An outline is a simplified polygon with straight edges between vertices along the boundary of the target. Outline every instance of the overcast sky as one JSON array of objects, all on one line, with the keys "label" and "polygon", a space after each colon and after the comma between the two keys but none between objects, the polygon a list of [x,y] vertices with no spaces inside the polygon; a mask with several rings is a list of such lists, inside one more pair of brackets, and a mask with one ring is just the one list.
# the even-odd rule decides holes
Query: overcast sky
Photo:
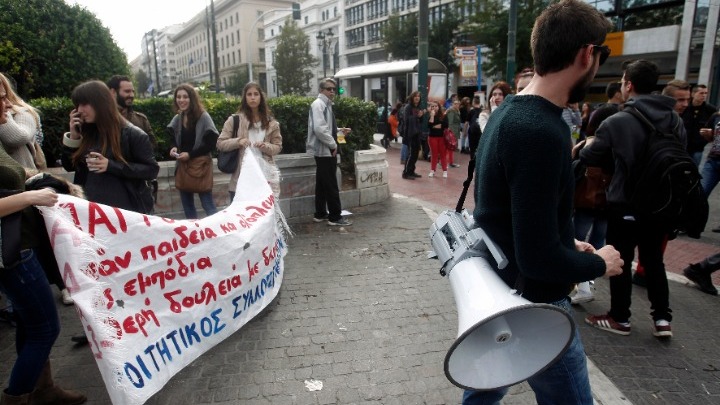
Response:
[{"label": "overcast sky", "polygon": [[118,46],[127,54],[128,62],[141,54],[141,42],[144,34],[153,29],[159,29],[169,25],[186,22],[199,12],[203,11],[208,0],[65,0],[70,5],[79,4],[94,14],[111,33]]}]

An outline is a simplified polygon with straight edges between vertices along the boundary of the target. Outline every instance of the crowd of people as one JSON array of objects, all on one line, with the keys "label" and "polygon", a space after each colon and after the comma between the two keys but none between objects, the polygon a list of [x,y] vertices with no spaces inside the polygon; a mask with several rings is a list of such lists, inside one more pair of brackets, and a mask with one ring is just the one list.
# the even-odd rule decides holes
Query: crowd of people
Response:
[{"label": "crowd of people", "polygon": [[[634,199],[634,176],[647,169],[646,153],[657,132],[674,137],[696,168],[699,192],[705,201],[720,180],[720,112],[707,102],[707,86],[673,79],[658,93],[659,70],[655,63],[642,59],[627,62],[606,89],[607,102],[596,106],[583,101],[598,69],[611,54],[604,42],[611,25],[593,6],[577,0],[563,0],[548,7],[537,19],[532,32],[534,68],[522,70],[515,78],[515,91],[504,81],[495,82],[487,91],[487,99],[452,96],[447,100],[422,100],[418,90],[383,113],[388,125],[381,144],[386,147],[401,137],[402,179],[415,181],[419,156],[430,160],[429,178],[449,177],[449,168],[459,167],[454,158],[455,151],[470,154],[475,168],[475,221],[502,249],[510,263],[499,274],[503,281],[531,302],[550,304],[572,313],[571,305],[593,300],[592,279],[609,277],[611,300],[608,312],[586,316],[586,324],[619,335],[631,334],[630,303],[633,283],[645,285],[652,309],[653,335],[662,339],[672,337],[672,313],[663,256],[667,242],[680,231],[696,237],[703,229],[690,222],[665,223],[639,208]],[[61,327],[50,284],[57,284],[63,304],[74,304],[54,262],[36,206],[54,206],[60,193],[78,193],[71,185],[39,186],[32,179],[46,167],[42,150],[43,134],[39,113],[17,95],[7,77],[0,74],[0,270],[0,290],[10,304],[3,317],[15,322],[17,356],[6,388],[2,390],[0,404],[79,404],[88,400],[83,394],[58,387],[53,381],[49,355]],[[106,83],[90,80],[74,88],[67,130],[62,137],[62,164],[87,200],[141,213],[152,214],[157,191],[157,143],[147,116],[133,110],[134,88],[128,76],[114,76]],[[207,217],[218,212],[213,194],[213,152],[236,153],[239,161],[229,184],[230,201],[235,198],[243,159],[256,158],[276,198],[280,197],[280,175],[274,157],[282,151],[282,136],[260,84],[251,82],[244,86],[238,112],[228,117],[219,133],[194,86],[182,83],[173,90],[173,118],[165,127],[170,139],[169,157],[176,161],[175,180],[186,219],[197,219],[196,194]],[[308,111],[306,150],[316,161],[315,222],[336,226],[353,225],[343,214],[336,173],[340,145],[352,129],[338,127],[332,107],[338,83],[327,77],[319,82],[319,93]],[[568,350],[553,364],[528,380],[539,402],[593,404],[582,342],[576,330]],[[720,268],[720,253],[688,266],[683,273],[705,293],[718,295],[710,275]],[[465,391],[463,404],[498,403],[507,392],[507,387],[488,391]],[[588,199],[586,184],[592,180],[601,182]],[[634,276],[631,268],[637,248],[639,262]],[[703,152],[710,142],[710,151],[703,161]]]},{"label": "crowd of people", "polygon": [[[145,214],[152,214],[157,192],[157,175],[160,167],[155,158],[157,143],[148,118],[133,109],[135,93],[131,79],[126,76],[114,76],[105,83],[94,80],[80,84],[72,91],[71,98],[74,108],[69,112],[68,130],[62,137],[62,167],[75,174],[72,183],[41,172],[47,168],[41,146],[44,139],[39,113],[17,95],[8,76],[0,74],[0,222],[2,253],[0,260],[0,290],[6,303],[0,317],[15,326],[17,359],[12,367],[9,383],[0,396],[0,404],[81,404],[87,399],[83,394],[60,388],[53,382],[49,355],[60,329],[60,321],[49,284],[56,284],[60,290],[61,301],[68,306],[74,302],[61,277],[37,206],[53,206],[58,200],[57,193],[67,193],[95,202]],[[249,155],[257,158],[276,198],[280,192],[278,171],[273,159],[283,148],[279,125],[272,115],[261,87],[252,81],[246,85],[237,113],[240,125],[234,128],[231,116],[219,135],[211,116],[205,111],[197,90],[189,84],[181,84],[175,89],[172,107],[175,115],[166,127],[171,140],[170,157],[176,160],[176,182],[181,170],[189,175],[177,185],[186,219],[198,218],[194,200],[197,193],[206,215],[213,215],[217,211],[212,193],[212,153],[215,149],[226,152],[237,151],[239,160]],[[234,187],[242,165],[238,164],[229,188],[231,201],[237,191]],[[86,343],[86,336],[73,336],[72,341]]]}]

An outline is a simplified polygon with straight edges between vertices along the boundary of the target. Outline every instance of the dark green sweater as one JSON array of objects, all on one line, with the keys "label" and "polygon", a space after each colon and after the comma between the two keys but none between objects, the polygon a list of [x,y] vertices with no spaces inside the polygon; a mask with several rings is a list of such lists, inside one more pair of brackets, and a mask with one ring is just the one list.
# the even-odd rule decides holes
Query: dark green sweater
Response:
[{"label": "dark green sweater", "polygon": [[591,280],[605,274],[605,263],[599,256],[576,251],[574,245],[574,229],[572,219],[574,180],[571,169],[571,138],[569,128],[561,117],[562,109],[540,96],[509,96],[499,108],[493,112],[483,134],[478,150],[475,186],[476,204],[474,215],[477,222],[501,248],[509,260],[509,266],[497,272],[507,284],[522,293],[523,297],[533,302],[554,302],[566,297],[571,290],[573,283]]},{"label": "dark green sweater", "polygon": [[[7,190],[15,190],[24,191],[25,187],[25,172],[22,166],[11,157],[0,144],[0,189]],[[37,243],[35,236],[37,221],[31,206],[23,210],[21,234],[21,249],[34,248]]]}]

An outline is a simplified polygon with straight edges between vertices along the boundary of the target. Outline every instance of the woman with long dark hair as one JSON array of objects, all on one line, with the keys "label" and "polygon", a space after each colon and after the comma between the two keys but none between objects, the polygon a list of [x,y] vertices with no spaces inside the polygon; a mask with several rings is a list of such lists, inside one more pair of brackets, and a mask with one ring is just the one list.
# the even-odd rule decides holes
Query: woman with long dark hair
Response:
[{"label": "woman with long dark hair", "polygon": [[412,180],[422,176],[416,173],[416,164],[420,148],[421,123],[421,119],[425,112],[420,107],[421,96],[419,91],[415,91],[410,94],[404,113],[403,118],[404,135],[403,133],[403,143],[407,142],[410,152],[402,174],[402,178]]},{"label": "woman with long dark hair", "polygon": [[[173,145],[169,155],[177,160],[176,175],[178,170],[182,170],[183,165],[196,161],[207,160],[216,144],[218,137],[218,133],[212,119],[205,109],[196,90],[190,84],[181,84],[175,89],[174,94],[173,110],[176,114],[167,126]],[[194,198],[195,192],[179,189],[182,204],[186,218],[191,219],[198,218]],[[211,185],[209,190],[197,192],[206,215],[210,216],[217,212],[213,198]],[[203,169],[212,171],[212,161],[210,157],[210,166]]]},{"label": "woman with long dark hair", "polygon": [[242,101],[237,113],[239,120],[238,133],[233,135],[234,121],[234,116],[227,118],[217,142],[217,150],[224,152],[236,150],[239,155],[238,167],[232,175],[228,186],[231,202],[234,198],[238,179],[242,164],[242,160],[247,153],[253,154],[258,160],[276,198],[280,195],[279,172],[274,162],[274,156],[280,153],[282,149],[282,139],[279,123],[273,118],[264,93],[258,83],[250,82],[244,86]]},{"label": "woman with long dark hair", "polygon": [[73,90],[71,98],[75,107],[70,114],[70,131],[65,133],[63,140],[64,145],[62,159],[63,166],[66,170],[75,172],[74,183],[83,187],[88,200],[107,205],[142,213],[151,213],[153,209],[152,195],[148,182],[156,178],[159,171],[159,166],[154,157],[151,143],[148,135],[122,117],[107,86],[102,81],[90,81],[79,85]]},{"label": "woman with long dark hair", "polygon": [[447,179],[448,175],[447,170],[448,170],[447,153],[444,135],[444,130],[448,127],[447,120],[445,120],[441,105],[433,100],[428,103],[428,112],[429,116],[427,125],[429,132],[428,141],[431,152],[431,170],[427,177],[434,177],[438,161],[440,161],[443,172],[442,176]]}]

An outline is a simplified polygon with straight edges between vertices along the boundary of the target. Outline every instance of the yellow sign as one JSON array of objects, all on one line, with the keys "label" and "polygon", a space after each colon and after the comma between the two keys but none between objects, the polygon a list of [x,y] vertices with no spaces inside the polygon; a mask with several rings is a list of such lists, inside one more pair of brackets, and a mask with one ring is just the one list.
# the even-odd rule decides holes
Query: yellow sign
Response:
[{"label": "yellow sign", "polygon": [[611,51],[610,56],[614,57],[623,55],[624,37],[624,32],[615,32],[607,34],[604,44],[608,46]]}]

